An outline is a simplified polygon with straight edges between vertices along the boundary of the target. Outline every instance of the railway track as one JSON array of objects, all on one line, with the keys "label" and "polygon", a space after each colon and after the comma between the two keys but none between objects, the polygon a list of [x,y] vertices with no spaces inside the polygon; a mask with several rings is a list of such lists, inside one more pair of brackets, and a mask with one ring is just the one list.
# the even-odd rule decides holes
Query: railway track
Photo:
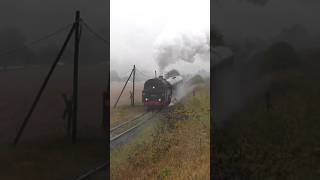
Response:
[{"label": "railway track", "polygon": [[[133,118],[117,125],[116,125],[110,129],[110,142],[112,142],[127,134],[128,134],[143,124],[147,121],[152,119],[158,114],[163,111],[159,111],[145,112]],[[107,162],[104,163],[96,167],[91,169],[77,177],[73,180],[88,180],[90,179],[100,172],[104,172],[104,171],[107,167]]]},{"label": "railway track", "polygon": [[[131,132],[146,122],[152,119],[158,114],[165,111],[161,110],[158,110],[160,111],[156,111],[146,112],[141,114],[133,118],[117,125],[116,125],[110,129],[110,143]],[[96,167],[91,169],[79,176],[74,179],[75,180],[88,180],[92,178],[97,174],[100,172],[106,172],[104,171],[107,167],[107,162],[104,163]]]},{"label": "railway track", "polygon": [[104,172],[105,173],[104,169],[105,171],[107,167],[107,162],[106,162],[102,164],[92,169],[91,169],[84,173],[74,179],[75,180],[85,180],[91,178],[95,175],[100,172]]},{"label": "railway track", "polygon": [[119,124],[115,126],[110,129],[110,142],[112,142],[127,134],[131,132],[143,124],[147,121],[150,120],[155,117],[155,115],[159,113],[161,111],[155,111],[157,112],[151,111],[153,112],[146,112],[139,115],[132,119]]}]

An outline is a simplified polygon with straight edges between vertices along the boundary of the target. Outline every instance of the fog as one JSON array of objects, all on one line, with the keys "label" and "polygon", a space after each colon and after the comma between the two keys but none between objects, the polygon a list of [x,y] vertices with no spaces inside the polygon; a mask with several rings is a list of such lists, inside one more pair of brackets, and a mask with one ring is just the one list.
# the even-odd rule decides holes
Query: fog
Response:
[{"label": "fog", "polygon": [[[264,98],[265,93],[269,91],[271,84],[271,73],[277,71],[276,67],[270,68],[274,71],[267,72],[263,70],[274,58],[272,55],[268,60],[268,54],[287,53],[287,59],[292,63],[294,59],[299,59],[300,55],[307,52],[307,50],[320,48],[320,25],[318,22],[320,2],[311,0],[307,1],[303,0],[215,0],[212,11],[213,15],[213,25],[223,37],[223,43],[218,38],[219,43],[231,48],[234,53],[233,65],[222,69],[216,69],[214,76],[214,81],[215,93],[213,94],[215,101],[214,106],[216,119],[221,120],[227,120],[231,118],[233,114],[240,111],[247,106],[250,101],[257,97]],[[290,51],[286,51],[286,47],[280,45],[285,43]],[[284,69],[290,66],[288,62]],[[277,60],[278,63],[284,60]],[[301,59],[302,64],[305,59]],[[276,46],[278,42],[280,46]],[[271,51],[272,47],[276,47]]]},{"label": "fog", "polygon": [[[111,13],[110,32],[110,36],[111,70],[116,70],[121,76],[131,69],[134,63],[138,67],[136,68],[153,78],[154,74],[154,70],[160,71],[159,62],[156,60],[157,48],[160,44],[163,48],[164,42],[177,42],[182,34],[187,37],[193,34],[204,34],[209,31],[210,21],[210,0],[166,0],[162,1],[152,0],[139,0],[135,1],[127,0],[112,0],[110,4]],[[177,60],[173,63],[167,63],[166,69],[162,70],[167,71],[174,68],[183,73],[195,72],[201,69],[205,69],[209,72],[209,55],[205,61],[196,56],[193,63]],[[171,47],[176,46],[171,43]],[[193,49],[193,44],[189,49]]]},{"label": "fog", "polygon": [[0,19],[1,22],[0,27],[13,26],[19,28],[29,39],[37,38],[42,35],[52,32],[54,30],[72,22],[74,19],[74,15],[76,10],[80,10],[83,18],[89,23],[96,28],[100,29],[107,26],[106,16],[107,12],[107,1],[103,0],[85,1],[87,0],[70,0],[66,1],[62,0],[30,0],[26,1],[24,0],[20,1],[16,0],[2,0],[0,3],[0,10],[1,14]]},{"label": "fog", "polygon": [[320,25],[318,22],[320,2],[315,0],[255,0],[224,0],[222,1],[216,0],[212,10],[213,16],[213,23],[224,32],[225,36],[229,38],[254,37],[269,38],[279,33],[281,29],[292,26],[294,24],[302,24],[312,32],[316,32],[320,31]]},{"label": "fog", "polygon": [[[58,34],[26,48],[17,50],[9,55],[2,55],[3,52],[21,47],[30,42],[40,39],[74,22],[75,14],[75,10],[80,10],[82,19],[87,23],[98,33],[106,37],[107,19],[107,2],[103,0],[88,1],[82,0],[72,0],[68,1],[58,0],[53,1],[47,0],[14,1],[10,0],[4,0],[0,2],[0,10],[1,14],[0,19],[0,53],[1,59],[0,66],[9,66],[18,65],[37,64],[42,63],[51,64],[63,42],[66,37],[69,28],[63,31]],[[83,31],[80,46],[80,61],[81,65],[85,62],[94,62],[105,61],[106,57],[106,46],[96,40],[87,31]],[[67,61],[71,62],[73,47],[70,45],[63,57],[62,61]]]}]

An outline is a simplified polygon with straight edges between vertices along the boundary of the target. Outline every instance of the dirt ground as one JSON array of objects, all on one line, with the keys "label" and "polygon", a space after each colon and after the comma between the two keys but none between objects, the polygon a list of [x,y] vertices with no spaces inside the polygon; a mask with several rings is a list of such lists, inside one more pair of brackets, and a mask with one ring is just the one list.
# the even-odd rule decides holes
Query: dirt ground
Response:
[{"label": "dirt ground", "polygon": [[12,147],[13,140],[45,76],[48,71],[49,67],[33,68],[15,70],[4,72],[0,72],[0,119],[0,169],[1,167],[0,179],[71,179],[77,176],[91,167],[91,168],[105,160],[106,154],[106,142],[105,133],[102,127],[102,93],[106,88],[106,74],[104,65],[94,66],[79,67],[79,102],[78,141],[75,145],[71,144],[70,138],[66,138],[66,120],[61,119],[65,105],[60,93],[66,93],[71,96],[72,88],[72,67],[68,66],[58,67],[54,73],[48,85],[21,138],[19,143],[16,147]]}]

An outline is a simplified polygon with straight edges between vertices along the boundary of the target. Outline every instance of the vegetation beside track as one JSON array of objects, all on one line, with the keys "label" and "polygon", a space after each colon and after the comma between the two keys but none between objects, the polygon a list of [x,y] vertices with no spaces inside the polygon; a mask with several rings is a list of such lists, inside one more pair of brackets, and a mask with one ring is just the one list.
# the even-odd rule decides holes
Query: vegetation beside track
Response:
[{"label": "vegetation beside track", "polygon": [[218,169],[221,179],[268,179],[272,180],[281,179],[295,180],[302,179],[319,179],[320,175],[320,135],[319,131],[320,127],[320,113],[319,109],[320,103],[320,87],[318,81],[320,74],[310,69],[315,66],[320,67],[320,65],[312,64],[312,67],[300,67],[300,69],[294,69],[273,73],[271,83],[269,90],[270,94],[270,100],[272,108],[268,111],[263,97],[254,99],[242,112],[236,114],[220,128],[216,132],[216,145],[218,152]]},{"label": "vegetation beside track", "polygon": [[111,151],[111,179],[198,179],[210,179],[210,106],[209,88],[205,86],[199,86],[196,90],[195,96],[191,93],[180,103],[175,106],[167,115],[167,116],[156,123],[143,129],[133,141],[129,143]]},{"label": "vegetation beside track", "polygon": [[64,139],[49,140],[45,143],[27,144],[20,143],[15,147],[5,144],[0,145],[0,157],[1,161],[0,165],[1,173],[1,179],[6,180],[17,180],[54,179],[58,180],[69,179],[73,179],[87,170],[103,162],[103,159],[105,152],[106,143],[104,138],[96,139],[98,138],[79,138],[76,144],[72,144],[71,142]]},{"label": "vegetation beside track", "polygon": [[122,105],[115,108],[111,109],[110,114],[111,114],[110,118],[111,122],[110,123],[111,127],[114,125],[118,124],[127,120],[131,119],[136,116],[145,112],[143,105],[140,104],[138,105],[133,106],[129,105]]}]

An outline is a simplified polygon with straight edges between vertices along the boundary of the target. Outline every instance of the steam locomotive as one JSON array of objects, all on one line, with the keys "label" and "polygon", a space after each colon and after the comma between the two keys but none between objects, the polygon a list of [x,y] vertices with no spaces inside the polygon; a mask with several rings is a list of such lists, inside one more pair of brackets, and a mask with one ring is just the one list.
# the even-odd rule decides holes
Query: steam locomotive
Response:
[{"label": "steam locomotive", "polygon": [[147,110],[154,109],[158,109],[169,106],[172,101],[176,96],[176,93],[178,86],[182,83],[183,79],[180,75],[178,76],[174,76],[166,78],[162,76],[155,78],[147,80],[144,84],[144,88],[142,92],[142,101],[146,109]]}]

